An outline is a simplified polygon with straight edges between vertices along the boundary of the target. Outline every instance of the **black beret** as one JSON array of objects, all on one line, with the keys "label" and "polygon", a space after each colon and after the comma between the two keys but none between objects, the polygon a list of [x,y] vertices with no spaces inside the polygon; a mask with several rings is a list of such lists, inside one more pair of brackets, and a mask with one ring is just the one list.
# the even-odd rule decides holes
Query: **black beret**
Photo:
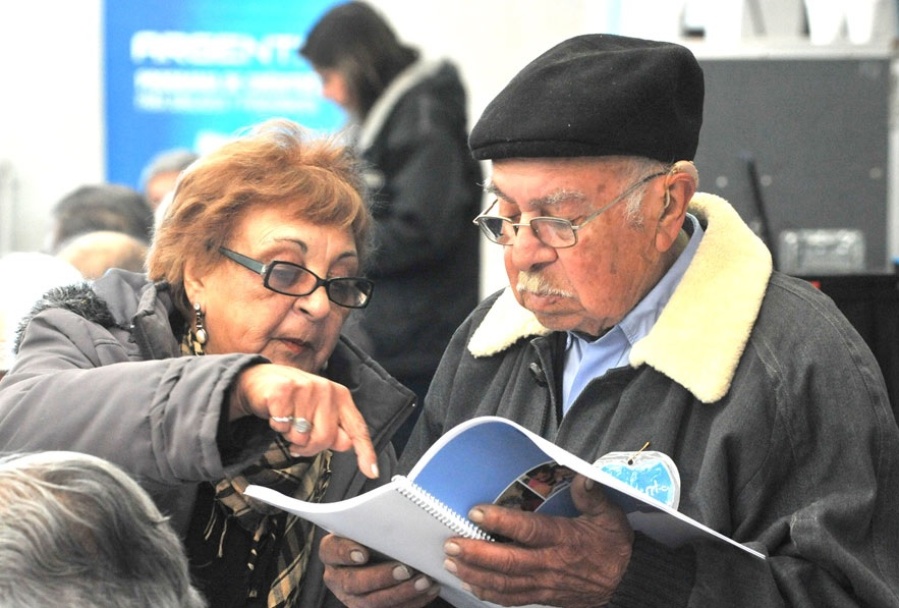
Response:
[{"label": "black beret", "polygon": [[648,157],[668,163],[680,160],[694,160],[702,119],[704,85],[702,70],[691,51],[677,44],[602,34],[590,34],[568,39],[544,53],[521,70],[486,108],[471,132],[469,141],[473,156],[479,160],[514,158],[545,158],[619,155]]}]

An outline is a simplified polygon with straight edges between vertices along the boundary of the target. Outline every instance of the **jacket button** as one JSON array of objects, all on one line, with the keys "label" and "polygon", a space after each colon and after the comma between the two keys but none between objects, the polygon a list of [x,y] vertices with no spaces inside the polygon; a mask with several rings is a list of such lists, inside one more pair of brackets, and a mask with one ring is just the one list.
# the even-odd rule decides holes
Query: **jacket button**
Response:
[{"label": "jacket button", "polygon": [[528,367],[535,380],[539,385],[544,386],[548,384],[545,372],[537,362],[531,362]]}]

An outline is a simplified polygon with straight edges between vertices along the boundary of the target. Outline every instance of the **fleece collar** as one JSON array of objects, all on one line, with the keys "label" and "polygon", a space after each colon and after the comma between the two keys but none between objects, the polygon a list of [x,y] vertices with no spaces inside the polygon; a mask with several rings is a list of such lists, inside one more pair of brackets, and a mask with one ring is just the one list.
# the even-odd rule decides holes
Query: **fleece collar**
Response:
[{"label": "fleece collar", "polygon": [[[689,212],[698,218],[706,231],[695,256],[673,295],[649,334],[632,347],[629,363],[633,368],[646,364],[685,387],[701,402],[710,403],[720,400],[727,393],[761,306],[773,267],[770,252],[726,201],[714,195],[699,193],[690,202]],[[487,357],[503,351],[522,338],[546,335],[552,332],[541,325],[533,314],[520,306],[508,287],[495,302],[473,335],[467,348],[474,357]]]}]

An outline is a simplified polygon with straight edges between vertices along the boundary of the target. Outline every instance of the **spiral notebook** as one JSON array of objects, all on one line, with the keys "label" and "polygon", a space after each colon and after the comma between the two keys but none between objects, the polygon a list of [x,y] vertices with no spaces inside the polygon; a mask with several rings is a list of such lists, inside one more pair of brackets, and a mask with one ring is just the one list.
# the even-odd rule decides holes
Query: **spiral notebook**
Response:
[{"label": "spiral notebook", "polygon": [[464,516],[476,504],[490,503],[553,515],[573,517],[577,515],[568,487],[574,474],[583,474],[601,483],[606,494],[625,511],[633,528],[670,546],[701,539],[713,539],[762,558],[761,554],[730,539],[656,500],[515,423],[500,417],[478,417],[463,423],[449,431],[426,452],[406,477],[397,476],[389,483],[365,494],[335,503],[310,503],[294,499],[267,488],[250,485],[245,494],[304,518],[331,532],[354,540],[383,555],[402,562],[430,576],[442,584],[441,596],[459,608],[480,608],[493,605],[479,600],[461,588],[459,580],[444,569],[443,543],[450,537],[460,536],[491,541],[491,537]]}]

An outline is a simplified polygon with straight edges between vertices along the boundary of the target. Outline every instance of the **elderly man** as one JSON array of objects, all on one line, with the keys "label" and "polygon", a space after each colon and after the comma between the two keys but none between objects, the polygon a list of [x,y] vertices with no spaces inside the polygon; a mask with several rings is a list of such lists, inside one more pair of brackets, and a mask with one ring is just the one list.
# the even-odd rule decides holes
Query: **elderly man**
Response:
[{"label": "elderly man", "polygon": [[[573,484],[580,517],[565,519],[487,505],[475,507],[468,516],[488,532],[511,539],[504,543],[452,538],[445,546],[446,566],[481,599],[504,605],[539,604],[558,606],[899,606],[899,436],[879,367],[867,346],[829,299],[803,281],[773,272],[770,253],[723,199],[697,192],[698,176],[691,162],[698,144],[703,102],[703,73],[691,53],[680,45],[590,34],[563,42],[526,66],[487,108],[469,138],[474,157],[494,161],[489,190],[497,199],[477,221],[490,240],[502,246],[510,288],[485,300],[456,334],[447,351],[401,465],[410,466],[444,431],[473,416],[492,414],[510,418],[593,463],[620,451],[675,465],[680,473],[680,511],[766,555],[763,560],[723,544],[697,543],[668,547],[632,530],[626,518],[582,477]],[[435,599],[432,581],[395,562],[370,563],[368,549],[332,535],[322,546],[328,585],[348,606],[422,606]]]}]

